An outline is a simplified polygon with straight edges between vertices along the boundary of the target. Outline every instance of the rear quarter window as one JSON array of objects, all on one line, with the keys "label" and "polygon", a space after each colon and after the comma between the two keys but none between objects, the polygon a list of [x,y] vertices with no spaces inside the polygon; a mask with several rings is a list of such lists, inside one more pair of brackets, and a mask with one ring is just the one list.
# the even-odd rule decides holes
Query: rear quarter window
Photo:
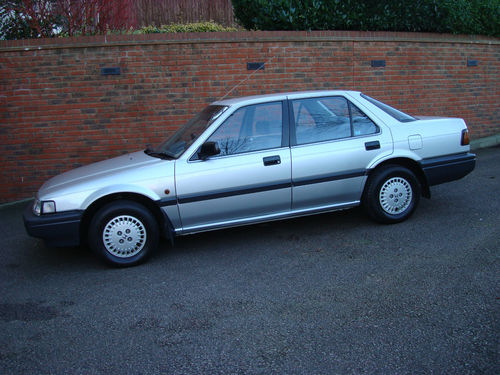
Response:
[{"label": "rear quarter window", "polygon": [[363,98],[383,111],[388,114],[392,117],[401,122],[410,122],[415,121],[417,120],[413,117],[384,103],[370,97],[364,94],[360,94]]}]

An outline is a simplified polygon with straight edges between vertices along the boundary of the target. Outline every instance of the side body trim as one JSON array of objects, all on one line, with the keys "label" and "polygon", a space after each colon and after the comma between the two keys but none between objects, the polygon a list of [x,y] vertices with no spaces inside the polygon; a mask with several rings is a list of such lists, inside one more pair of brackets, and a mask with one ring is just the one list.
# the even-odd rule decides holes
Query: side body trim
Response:
[{"label": "side body trim", "polygon": [[[367,175],[367,170],[363,169],[337,173],[314,177],[314,178],[294,180],[291,182],[285,182],[277,184],[265,185],[258,185],[253,187],[231,190],[224,190],[216,191],[200,195],[187,195],[179,197],[177,201],[179,204],[196,202],[201,201],[228,197],[261,192],[288,188],[296,186],[301,186],[319,183],[359,177]],[[156,202],[161,206],[172,205],[176,203],[175,199],[169,198],[158,201]]]},{"label": "side body trim", "polygon": [[339,180],[352,178],[357,177],[361,177],[367,175],[367,169],[361,169],[340,173],[330,174],[307,179],[301,179],[293,180],[292,183],[293,186],[301,186],[319,183]]},{"label": "side body trim", "polygon": [[222,190],[209,193],[201,195],[188,195],[181,197],[179,197],[178,201],[180,204],[185,203],[189,203],[201,201],[221,198],[234,196],[239,195],[249,194],[261,192],[282,189],[291,187],[291,183],[286,182],[278,184],[257,186],[250,188],[246,188],[234,190]]},{"label": "side body trim", "polygon": [[162,199],[156,201],[156,203],[159,207],[163,207],[167,206],[176,205],[177,203],[177,199],[174,197],[170,197],[166,198],[162,198]]}]

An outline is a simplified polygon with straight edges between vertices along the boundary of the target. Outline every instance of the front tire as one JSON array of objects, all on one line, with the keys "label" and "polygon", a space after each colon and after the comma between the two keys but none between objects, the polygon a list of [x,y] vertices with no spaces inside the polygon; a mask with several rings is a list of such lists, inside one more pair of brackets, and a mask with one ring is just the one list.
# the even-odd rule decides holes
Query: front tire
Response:
[{"label": "front tire", "polygon": [[387,224],[397,223],[406,220],[413,213],[417,206],[421,195],[421,187],[419,182],[414,173],[407,168],[397,165],[388,165],[377,169],[369,179],[365,191],[363,198],[363,205],[368,214],[376,221]]},{"label": "front tire", "polygon": [[145,261],[152,251],[154,251],[158,245],[159,233],[158,223],[148,209],[136,202],[127,200],[120,200],[109,203],[98,210],[91,221],[88,236],[89,245],[93,251],[106,261],[110,265],[121,267],[136,265]]}]

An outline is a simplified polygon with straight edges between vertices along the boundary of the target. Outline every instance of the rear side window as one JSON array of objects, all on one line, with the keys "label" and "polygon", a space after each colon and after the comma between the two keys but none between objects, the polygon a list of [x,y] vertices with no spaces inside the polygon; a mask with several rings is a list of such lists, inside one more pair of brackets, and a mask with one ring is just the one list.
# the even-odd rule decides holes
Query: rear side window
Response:
[{"label": "rear side window", "polygon": [[295,133],[297,145],[303,144],[333,140],[378,133],[379,129],[375,123],[359,109],[343,97],[324,97],[322,98],[314,98],[295,100],[292,103],[293,112],[295,121]]}]

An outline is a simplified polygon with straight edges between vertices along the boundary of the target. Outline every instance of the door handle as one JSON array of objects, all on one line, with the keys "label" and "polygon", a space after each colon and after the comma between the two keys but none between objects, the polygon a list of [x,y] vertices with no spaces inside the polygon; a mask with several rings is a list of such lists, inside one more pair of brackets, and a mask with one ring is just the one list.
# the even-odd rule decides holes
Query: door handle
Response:
[{"label": "door handle", "polygon": [[380,145],[379,141],[373,141],[371,142],[366,142],[365,144],[365,148],[367,151],[371,150],[380,149]]},{"label": "door handle", "polygon": [[281,160],[279,155],[275,155],[275,156],[264,157],[263,160],[264,166],[276,165],[281,163]]}]

